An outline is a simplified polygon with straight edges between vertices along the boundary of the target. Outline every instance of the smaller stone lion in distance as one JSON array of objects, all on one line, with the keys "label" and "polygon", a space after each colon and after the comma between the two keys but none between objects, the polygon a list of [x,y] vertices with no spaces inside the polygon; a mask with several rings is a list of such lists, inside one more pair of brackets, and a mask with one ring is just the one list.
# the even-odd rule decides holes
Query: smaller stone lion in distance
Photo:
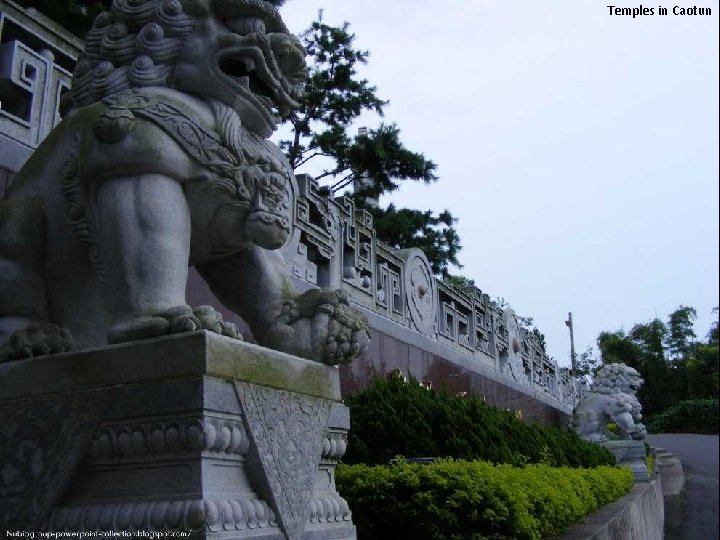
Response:
[{"label": "smaller stone lion in distance", "polygon": [[647,432],[642,422],[641,405],[636,396],[637,391],[643,383],[639,373],[634,369],[624,364],[612,363],[603,366],[596,375],[591,391],[580,401],[573,415],[572,426],[582,439],[593,442],[604,442],[608,439],[606,433],[608,423],[614,423],[617,427],[621,439],[643,440]]}]

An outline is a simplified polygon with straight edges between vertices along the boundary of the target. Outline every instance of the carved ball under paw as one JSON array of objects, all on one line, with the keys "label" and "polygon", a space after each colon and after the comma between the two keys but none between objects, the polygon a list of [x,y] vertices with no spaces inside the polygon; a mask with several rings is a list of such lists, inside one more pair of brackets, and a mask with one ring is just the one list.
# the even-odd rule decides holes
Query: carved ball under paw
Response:
[{"label": "carved ball under paw", "polygon": [[32,323],[24,329],[14,332],[7,343],[0,348],[0,363],[15,360],[77,350],[77,347],[69,331],[52,323]]},{"label": "carved ball under paw", "polygon": [[352,361],[365,351],[369,343],[368,323],[366,317],[349,305],[349,298],[346,292],[339,290],[329,290],[313,289],[284,304],[277,323],[265,340],[269,346],[330,365],[346,364]]}]

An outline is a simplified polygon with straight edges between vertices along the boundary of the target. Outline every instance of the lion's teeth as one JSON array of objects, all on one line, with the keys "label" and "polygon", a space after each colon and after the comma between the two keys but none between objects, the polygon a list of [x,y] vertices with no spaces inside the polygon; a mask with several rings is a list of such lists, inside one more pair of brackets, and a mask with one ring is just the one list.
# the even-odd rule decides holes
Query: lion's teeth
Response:
[{"label": "lion's teeth", "polygon": [[249,76],[243,76],[236,79],[239,81],[240,85],[249,90],[250,80]]},{"label": "lion's teeth", "polygon": [[255,68],[255,61],[251,58],[244,58],[243,60],[247,71],[253,71]]}]

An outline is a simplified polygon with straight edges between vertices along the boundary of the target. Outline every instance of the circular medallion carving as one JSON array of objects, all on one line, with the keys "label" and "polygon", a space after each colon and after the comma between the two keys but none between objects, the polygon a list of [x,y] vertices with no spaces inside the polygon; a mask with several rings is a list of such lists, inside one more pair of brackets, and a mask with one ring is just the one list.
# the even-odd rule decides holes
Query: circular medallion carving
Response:
[{"label": "circular medallion carving", "polygon": [[421,250],[412,248],[398,253],[405,259],[405,291],[410,319],[417,330],[426,335],[433,334],[436,316],[437,298],[435,282],[429,262]]},{"label": "circular medallion carving", "polygon": [[502,368],[505,373],[511,375],[517,382],[524,382],[526,378],[524,371],[523,361],[521,355],[521,335],[517,317],[515,313],[512,309],[508,308],[503,313],[503,323],[508,332],[508,339],[510,347],[505,356],[501,356]]}]

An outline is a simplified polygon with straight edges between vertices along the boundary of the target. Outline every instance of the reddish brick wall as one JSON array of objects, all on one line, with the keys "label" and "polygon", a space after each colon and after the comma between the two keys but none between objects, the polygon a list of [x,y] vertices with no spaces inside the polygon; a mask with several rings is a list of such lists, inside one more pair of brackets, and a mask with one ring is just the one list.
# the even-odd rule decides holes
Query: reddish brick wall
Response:
[{"label": "reddish brick wall", "polygon": [[439,388],[444,384],[451,393],[465,392],[472,394],[484,396],[488,404],[513,411],[518,411],[524,421],[565,426],[570,417],[561,411],[534,398],[527,394],[484,376],[470,371],[444,358],[377,331],[373,329],[371,345],[367,355],[358,359],[352,365],[340,367],[342,395],[350,395],[360,392],[369,382],[374,375],[386,376],[395,370],[400,370],[403,374],[411,375],[420,382],[430,382],[434,388]]}]

